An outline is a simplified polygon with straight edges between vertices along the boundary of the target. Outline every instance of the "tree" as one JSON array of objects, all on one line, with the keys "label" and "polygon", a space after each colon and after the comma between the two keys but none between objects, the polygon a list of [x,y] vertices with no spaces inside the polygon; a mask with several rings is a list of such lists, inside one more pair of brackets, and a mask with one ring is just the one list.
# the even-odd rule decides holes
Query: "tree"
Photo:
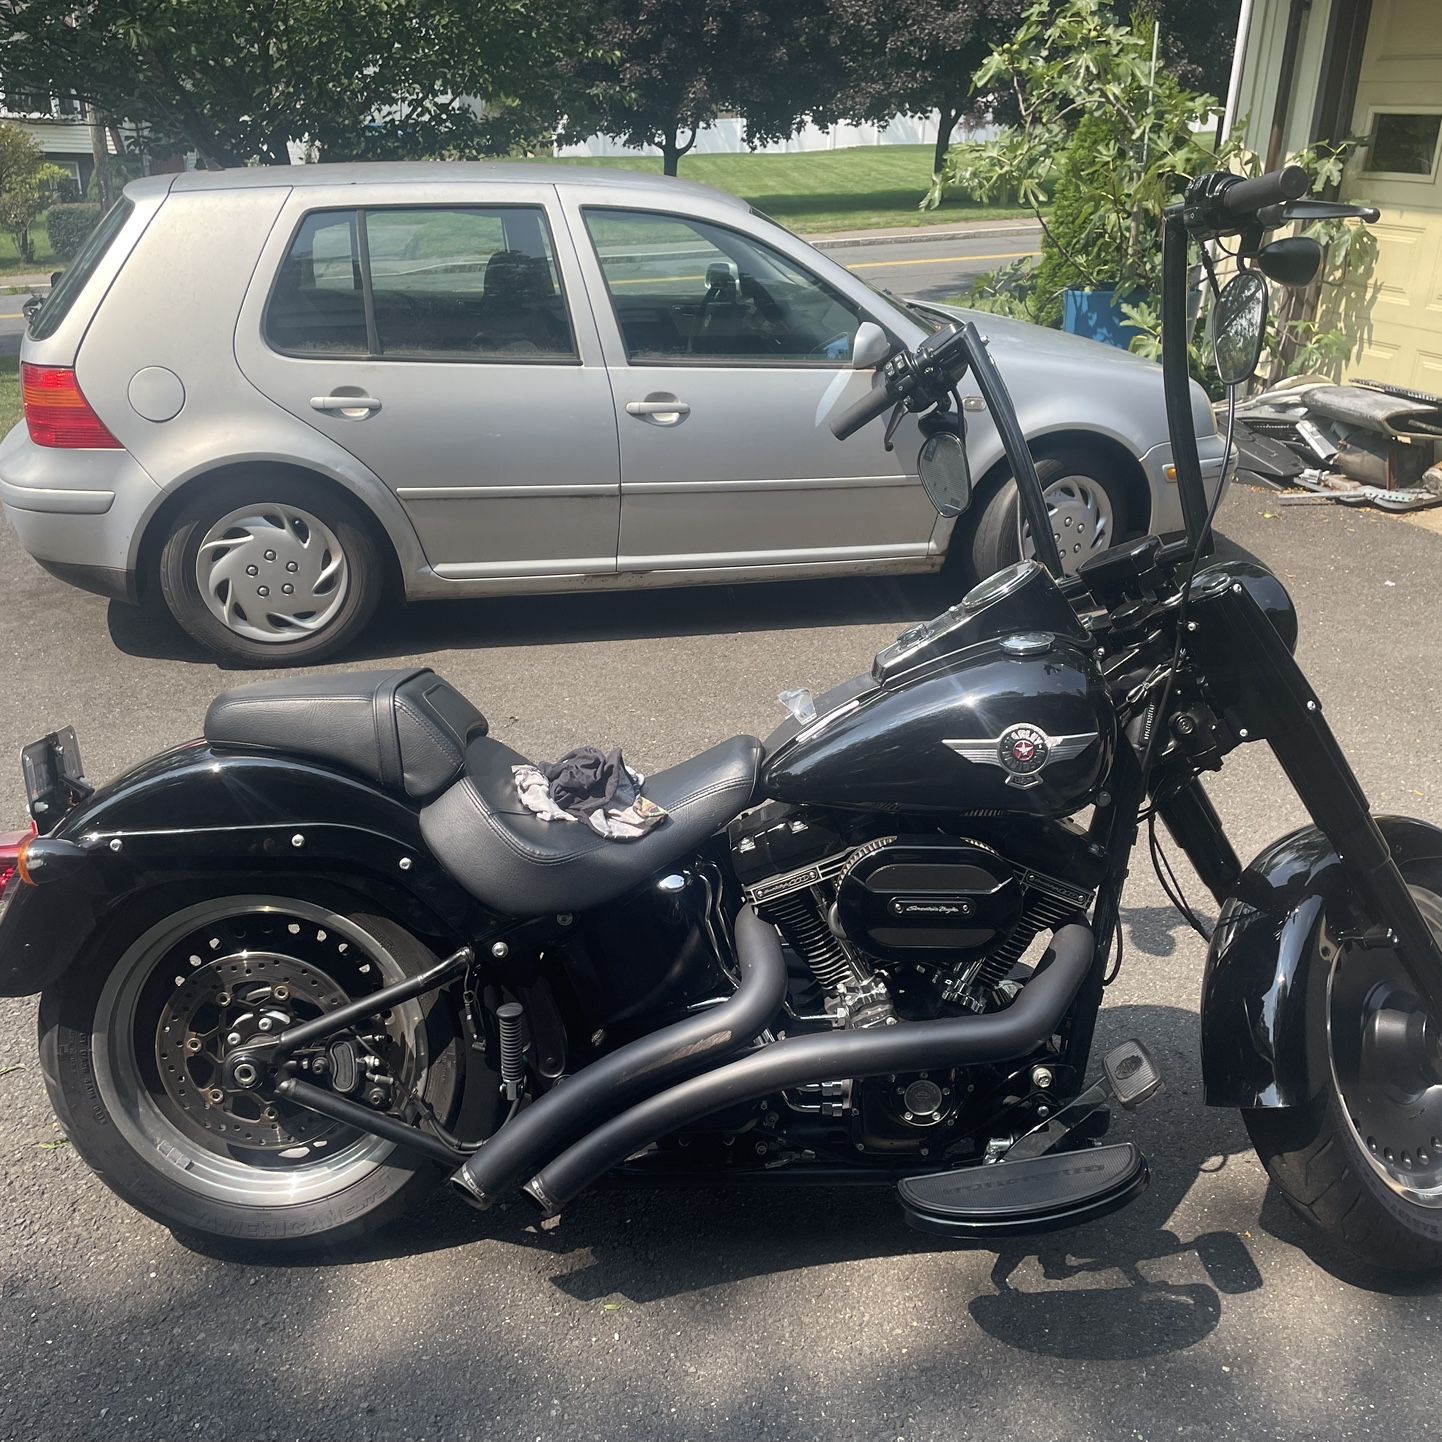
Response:
[{"label": "tree", "polygon": [[749,143],[791,134],[804,107],[798,107],[798,85],[808,73],[808,44],[814,41],[825,0],[789,0],[784,6],[761,0],[711,0],[700,6],[693,0],[604,0],[586,30],[592,53],[561,64],[558,84],[567,101],[564,134],[575,141],[601,132],[634,147],[653,146],[662,152],[664,174],[676,175],[680,159],[692,149],[700,129],[732,109],[746,116]]},{"label": "tree", "polygon": [[[504,135],[512,98],[570,37],[574,10],[553,0],[369,0],[359,7],[351,0],[0,0],[0,72],[9,86],[78,96],[113,117],[146,123],[175,137],[213,166],[288,162],[290,142],[306,143],[327,159],[415,156],[483,151],[495,132]],[[469,97],[487,96],[485,115]]]},{"label": "tree", "polygon": [[14,125],[0,122],[0,227],[13,238],[20,260],[34,262],[34,247],[30,230],[50,201],[56,185],[67,176],[64,170],[47,162],[39,145],[24,131]]},{"label": "tree", "polygon": [[935,110],[940,116],[932,173],[940,172],[957,123],[992,97],[975,89],[974,74],[993,48],[1013,34],[1026,7],[1026,0],[959,0],[942,6],[934,0],[891,0],[883,6],[872,0],[830,0],[828,8],[836,66],[831,95],[819,96],[811,114],[822,125],[841,120],[883,123],[896,114],[925,115]]}]

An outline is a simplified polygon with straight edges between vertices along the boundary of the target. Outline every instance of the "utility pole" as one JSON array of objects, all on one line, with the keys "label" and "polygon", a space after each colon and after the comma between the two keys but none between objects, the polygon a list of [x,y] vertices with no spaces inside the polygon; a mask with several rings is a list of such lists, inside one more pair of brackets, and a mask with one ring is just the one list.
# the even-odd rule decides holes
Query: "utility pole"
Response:
[{"label": "utility pole", "polygon": [[108,126],[101,110],[92,104],[88,109],[93,161],[98,197],[102,212],[108,211],[113,200],[112,179],[108,162],[108,149],[107,142]]}]

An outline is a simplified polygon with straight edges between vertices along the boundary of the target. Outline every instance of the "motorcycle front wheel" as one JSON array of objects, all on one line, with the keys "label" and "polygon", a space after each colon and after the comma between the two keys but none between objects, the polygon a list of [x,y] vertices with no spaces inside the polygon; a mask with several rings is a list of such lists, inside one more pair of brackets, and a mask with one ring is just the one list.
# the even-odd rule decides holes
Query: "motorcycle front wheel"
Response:
[{"label": "motorcycle front wheel", "polygon": [[[1393,952],[1350,947],[1332,955],[1328,991],[1328,1067],[1326,1084],[1308,1106],[1243,1113],[1251,1139],[1271,1178],[1299,1214],[1335,1242],[1374,1266],[1413,1273],[1442,1271],[1442,1080],[1437,1061],[1438,1022],[1427,1015]],[[1436,876],[1412,879],[1412,891],[1425,918],[1442,937],[1442,871]]]},{"label": "motorcycle front wheel", "polygon": [[[436,1185],[441,1169],[389,1143],[291,1104],[228,1088],[220,1059],[228,1048],[284,1029],[434,965],[433,955],[399,926],[343,896],[256,893],[216,895],[178,907],[162,898],[139,902],[104,930],[73,969],[42,995],[39,1017],[41,1064],[52,1104],[68,1138],[82,1157],[123,1200],[186,1238],[270,1252],[346,1244],[393,1217]],[[358,1098],[385,1109],[453,1121],[463,1098],[460,1029],[447,999],[434,993],[381,1013],[354,1031],[351,1051],[362,1077]]]}]

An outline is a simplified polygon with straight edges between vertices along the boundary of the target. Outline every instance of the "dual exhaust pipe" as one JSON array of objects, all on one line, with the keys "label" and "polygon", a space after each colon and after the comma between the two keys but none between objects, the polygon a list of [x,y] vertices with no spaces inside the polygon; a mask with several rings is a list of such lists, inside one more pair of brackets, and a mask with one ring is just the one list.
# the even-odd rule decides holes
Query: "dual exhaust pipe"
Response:
[{"label": "dual exhaust pipe", "polygon": [[739,912],[734,929],[741,982],[728,1001],[616,1050],[558,1084],[510,1121],[454,1174],[450,1181],[471,1204],[487,1207],[497,1196],[518,1185],[552,1215],[593,1182],[639,1150],[722,1109],[807,1083],[1010,1061],[1029,1055],[1055,1033],[1093,964],[1095,945],[1091,929],[1081,919],[1059,927],[1036,972],[1003,1012],[804,1035],[747,1050],[779,1013],[786,994],[787,969],[778,934],[748,906]]}]

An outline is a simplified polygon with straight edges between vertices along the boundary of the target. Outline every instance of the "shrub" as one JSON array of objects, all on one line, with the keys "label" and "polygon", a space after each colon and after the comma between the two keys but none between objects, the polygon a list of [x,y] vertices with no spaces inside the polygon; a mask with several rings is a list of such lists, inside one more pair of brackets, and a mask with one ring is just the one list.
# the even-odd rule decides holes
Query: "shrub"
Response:
[{"label": "shrub", "polygon": [[52,250],[59,260],[70,261],[101,218],[101,209],[98,205],[86,203],[59,203],[51,206],[46,214],[46,223]]}]

